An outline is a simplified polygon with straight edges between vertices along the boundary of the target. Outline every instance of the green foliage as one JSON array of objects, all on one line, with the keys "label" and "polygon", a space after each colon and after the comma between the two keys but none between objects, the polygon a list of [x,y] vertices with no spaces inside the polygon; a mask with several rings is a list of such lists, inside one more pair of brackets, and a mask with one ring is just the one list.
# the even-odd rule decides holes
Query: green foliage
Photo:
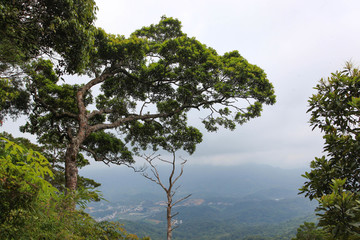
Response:
[{"label": "green foliage", "polygon": [[0,193],[0,210],[1,212],[0,223],[3,223],[12,219],[16,219],[20,214],[21,216],[23,210],[28,210],[34,201],[45,201],[51,197],[56,197],[56,190],[49,182],[45,180],[45,176],[52,176],[52,172],[50,171],[48,161],[39,153],[32,150],[27,150],[12,142],[4,138],[0,138],[2,147],[1,146],[0,159]]},{"label": "green foliage", "polygon": [[323,240],[330,239],[330,237],[324,230],[317,227],[315,223],[311,222],[304,222],[304,224],[300,226],[297,230],[296,237],[294,238],[291,239],[293,240]]},{"label": "green foliage", "polygon": [[[202,135],[199,130],[188,125],[187,114],[192,109],[201,109],[208,114],[202,121],[208,131],[216,131],[220,125],[231,130],[238,124],[242,124],[260,115],[262,104],[275,104],[274,89],[262,69],[249,63],[236,51],[219,56],[213,49],[188,36],[181,31],[181,22],[176,19],[163,17],[158,24],[135,31],[128,39],[123,36],[108,34],[100,29],[94,30],[94,47],[91,52],[91,62],[87,65],[91,79],[83,85],[71,85],[60,82],[58,73],[54,68],[55,64],[49,60],[38,59],[25,67],[27,85],[26,89],[31,95],[33,103],[31,112],[25,125],[20,130],[38,135],[38,141],[43,144],[53,144],[59,149],[63,148],[65,153],[65,165],[70,166],[79,155],[80,151],[87,154],[96,160],[114,164],[133,163],[132,156],[141,150],[162,148],[169,151],[182,149],[190,153],[194,152],[197,144],[202,141]],[[76,166],[72,165],[65,171],[74,171],[67,174],[67,188],[76,188],[75,173],[79,164],[76,159]],[[91,91],[94,86],[100,87],[101,93],[94,96]],[[117,129],[118,136],[111,134],[108,129]]]},{"label": "green foliage", "polygon": [[11,115],[15,117],[19,115],[20,113],[24,113],[27,112],[28,103],[29,99],[29,95],[27,92],[23,91],[19,88],[17,83],[6,78],[2,78],[0,75],[0,121],[2,124],[2,121],[6,115]]},{"label": "green foliage", "polygon": [[303,187],[299,189],[301,193],[305,193],[305,196],[310,198],[310,200],[315,199],[313,198],[319,197],[325,194],[331,193],[331,190],[329,188],[329,183],[339,174],[336,174],[336,170],[328,160],[324,156],[320,158],[315,157],[315,159],[310,163],[311,171],[306,173],[301,176],[309,180],[305,182]]},{"label": "green foliage", "polygon": [[332,191],[331,187],[332,179],[346,179],[344,189],[357,193],[360,189],[360,157],[360,130],[357,126],[360,115],[360,107],[359,103],[360,93],[360,71],[348,63],[343,71],[334,73],[326,80],[322,79],[315,89],[319,92],[311,97],[309,101],[309,111],[311,114],[310,124],[315,128],[319,128],[324,134],[325,143],[324,150],[327,154],[327,157],[317,158],[311,164],[312,171],[303,175],[308,180],[300,191],[311,199],[322,196],[322,194],[330,194]]},{"label": "green foliage", "polygon": [[319,200],[319,207],[315,210],[320,213],[316,214],[320,217],[319,221],[319,225],[332,234],[335,239],[359,239],[360,235],[360,206],[359,195],[348,191],[344,191],[343,187],[346,181],[346,179],[341,180],[336,178],[331,186],[332,192],[331,194],[323,195]]},{"label": "green foliage", "polygon": [[[52,173],[50,169],[49,163],[44,156],[37,152],[18,145],[4,138],[1,138],[0,161],[0,230],[2,239],[101,239],[116,239],[138,240],[137,236],[127,233],[119,223],[103,222],[98,223],[87,214],[80,210],[71,211],[67,210],[68,203],[69,199],[72,195],[67,196],[59,192],[46,180],[46,176],[52,177]],[[86,189],[77,191],[75,196],[75,200],[80,206],[85,207],[86,202],[90,201],[95,197],[99,197],[92,192]]]},{"label": "green foliage", "polygon": [[61,63],[69,72],[78,71],[84,68],[89,59],[89,54],[93,41],[93,24],[95,17],[96,6],[94,0],[78,1],[59,0],[49,1],[44,0],[34,1],[19,0],[15,1],[0,0],[0,34],[2,37],[0,41],[0,64],[3,70],[17,65],[44,54],[51,56],[56,53],[63,57]]},{"label": "green foliage", "polygon": [[309,101],[310,106],[308,112],[312,112],[310,122],[313,128],[319,128],[324,134],[325,143],[324,150],[328,155],[320,158],[316,158],[311,163],[311,171],[307,172],[303,175],[307,180],[304,185],[299,191],[311,199],[316,199],[320,202],[317,210],[320,217],[319,225],[336,239],[359,239],[359,210],[358,193],[360,189],[360,140],[360,132],[358,127],[358,122],[360,115],[360,90],[360,71],[348,63],[343,71],[333,73],[327,80],[322,79],[315,89],[319,92],[311,97]]},{"label": "green foliage", "polygon": [[[45,180],[51,183],[52,186],[56,187],[58,191],[64,193],[65,189],[64,181],[65,183],[64,168],[64,151],[62,147],[58,145],[48,143],[39,145],[31,143],[28,139],[24,138],[15,138],[10,134],[5,132],[1,132],[0,136],[9,140],[27,149],[32,149],[36,151],[41,153],[49,162],[48,166],[52,172],[51,176],[45,176]],[[101,197],[101,193],[94,189],[102,185],[92,179],[86,178],[80,175],[78,177],[78,182],[79,192],[85,191],[88,192],[87,196],[91,195],[93,196],[92,200],[98,201]],[[80,153],[77,160],[80,168],[90,163],[81,154]]]},{"label": "green foliage", "polygon": [[[119,157],[125,162],[133,163],[132,153],[128,150],[124,143],[113,134],[111,133],[107,133],[103,131],[93,133],[85,140],[84,145],[91,149],[96,149],[97,154],[95,155],[98,159],[95,160],[100,161],[105,161],[106,163],[111,162],[116,162]],[[119,156],[116,154],[113,153],[119,153]],[[88,155],[91,156],[90,152]]]},{"label": "green foliage", "polygon": [[56,67],[57,73],[61,74],[65,72],[70,73],[75,73],[84,72],[90,59],[90,53],[94,43],[94,33],[95,28],[93,25],[95,18],[96,6],[93,0],[80,1],[58,0],[51,1],[43,0],[36,1],[18,0],[14,1],[4,0],[0,0],[0,7],[0,110],[0,122],[8,115],[15,117],[22,113],[28,113],[31,107],[29,100],[29,91],[25,91],[24,80],[26,73],[22,68],[27,64],[40,57],[45,57],[52,60]]},{"label": "green foliage", "polygon": [[2,234],[2,239],[72,239],[81,240],[90,239],[97,240],[101,239],[106,240],[116,240],[120,239],[133,240],[139,240],[139,238],[135,235],[127,233],[121,224],[113,222],[97,222],[87,214],[79,210],[73,211],[69,211],[64,208],[66,204],[66,199],[62,199],[54,203],[53,199],[48,205],[38,204],[33,204],[31,210],[25,211],[19,211],[16,222],[12,219],[0,225],[0,229]]}]

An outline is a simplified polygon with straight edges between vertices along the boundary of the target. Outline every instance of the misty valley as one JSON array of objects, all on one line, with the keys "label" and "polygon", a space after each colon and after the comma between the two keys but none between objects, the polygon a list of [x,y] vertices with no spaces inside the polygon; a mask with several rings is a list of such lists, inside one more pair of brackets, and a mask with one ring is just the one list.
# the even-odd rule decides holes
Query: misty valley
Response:
[{"label": "misty valley", "polygon": [[[190,198],[174,207],[174,213],[178,213],[174,220],[177,227],[173,233],[174,239],[218,239],[256,239],[251,237],[260,237],[257,239],[289,239],[295,236],[297,227],[305,221],[315,221],[314,209],[316,204],[297,194],[297,190],[303,180],[299,174],[304,169],[288,170],[262,165],[249,165],[225,167],[215,166],[198,166],[188,165],[184,172],[186,176],[182,180],[178,195],[193,194]],[[155,240],[160,240],[166,238],[166,210],[165,195],[157,185],[134,173],[129,169],[124,167],[116,169],[105,169],[101,175],[91,171],[84,171],[83,174],[103,182],[101,189],[108,201],[104,201],[89,204],[86,211],[98,221],[118,221],[123,224],[127,230],[140,236],[150,236]],[[216,170],[218,178],[213,174]],[[125,178],[128,184],[124,185]],[[166,170],[164,165],[162,171]],[[116,193],[112,189],[117,189]]]}]

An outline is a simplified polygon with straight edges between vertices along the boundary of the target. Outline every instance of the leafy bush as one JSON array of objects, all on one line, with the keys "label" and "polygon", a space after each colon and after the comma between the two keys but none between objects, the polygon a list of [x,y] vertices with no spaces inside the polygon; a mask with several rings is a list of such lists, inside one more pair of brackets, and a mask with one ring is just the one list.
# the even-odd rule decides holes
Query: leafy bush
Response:
[{"label": "leafy bush", "polygon": [[[0,138],[0,227],[1,239],[70,239],[74,240],[91,239],[109,240],[113,239],[136,240],[140,239],[135,235],[128,234],[119,223],[107,222],[97,222],[81,209],[72,211],[66,207],[71,199],[63,193],[60,192],[45,179],[53,175],[49,167],[49,162],[38,152],[26,148],[4,138]],[[93,192],[86,189],[82,189],[75,194],[75,200],[84,208],[87,202],[92,200],[94,196]]]}]

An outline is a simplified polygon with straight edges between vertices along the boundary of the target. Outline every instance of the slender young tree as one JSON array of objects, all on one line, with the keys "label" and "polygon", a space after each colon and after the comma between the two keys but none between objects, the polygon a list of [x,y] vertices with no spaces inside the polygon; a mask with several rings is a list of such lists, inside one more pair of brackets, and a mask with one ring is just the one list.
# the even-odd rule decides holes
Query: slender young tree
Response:
[{"label": "slender young tree", "polygon": [[[173,215],[172,208],[179,203],[189,198],[191,194],[185,196],[179,199],[173,199],[179,186],[176,185],[183,173],[184,166],[188,160],[183,160],[180,164],[181,168],[179,173],[176,175],[176,168],[177,164],[176,159],[176,155],[175,151],[172,151],[172,160],[167,160],[162,158],[158,155],[156,156],[152,155],[143,157],[147,163],[150,167],[151,174],[153,175],[149,175],[147,171],[141,171],[142,176],[159,185],[163,189],[166,194],[167,201],[166,202],[166,208],[167,230],[167,240],[172,240],[172,233],[175,228],[179,227],[174,220],[174,217],[178,215],[178,212]],[[170,165],[170,173],[168,177],[168,184],[165,184],[162,180],[158,169],[154,162],[155,160],[159,160],[159,161]]]},{"label": "slender young tree", "polygon": [[[83,84],[75,84],[61,83],[60,79],[49,60],[39,60],[24,68],[27,74],[26,85],[33,101],[31,113],[22,131],[37,134],[39,142],[61,143],[65,151],[65,163],[66,187],[71,191],[76,190],[78,168],[77,157],[80,152],[84,152],[98,161],[117,164],[133,162],[133,154],[142,149],[151,148],[156,151],[159,147],[171,151],[170,145],[193,154],[197,143],[201,142],[201,132],[195,128],[188,125],[187,115],[191,109],[205,111],[209,114],[202,120],[208,131],[216,131],[218,126],[233,129],[239,124],[243,124],[252,118],[260,116],[263,104],[275,104],[274,89],[262,69],[249,63],[236,51],[218,55],[215,50],[206,46],[195,39],[189,37],[181,31],[181,23],[176,19],[163,17],[159,23],[136,31],[128,38],[121,36],[108,34],[100,29],[94,32],[95,44],[91,54],[91,62],[86,66],[92,77]],[[110,133],[110,129],[116,130],[118,134]],[[95,89],[101,89],[96,96]]]}]

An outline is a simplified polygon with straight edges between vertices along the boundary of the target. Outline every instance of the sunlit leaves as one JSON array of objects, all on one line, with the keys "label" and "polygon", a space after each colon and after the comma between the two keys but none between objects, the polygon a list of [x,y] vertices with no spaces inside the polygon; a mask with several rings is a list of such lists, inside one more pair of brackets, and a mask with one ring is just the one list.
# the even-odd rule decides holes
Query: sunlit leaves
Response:
[{"label": "sunlit leaves", "polygon": [[331,232],[335,239],[356,239],[360,237],[360,227],[359,223],[360,219],[360,201],[358,193],[353,193],[349,191],[345,191],[343,187],[347,179],[333,179],[332,181],[331,188],[332,192],[328,194],[323,196],[319,199],[319,206],[316,210],[319,217],[319,226],[321,226],[329,232]]},{"label": "sunlit leaves", "polygon": [[[27,188],[34,186],[39,187],[43,193],[52,194],[57,190],[51,186],[52,185],[45,180],[46,175],[52,177],[52,173],[49,167],[49,163],[45,157],[38,152],[31,150],[32,149],[27,150],[12,142],[4,138],[0,138],[4,146],[3,150],[1,154],[1,172],[6,179],[15,178],[11,181],[15,181],[20,187],[20,189]],[[22,176],[25,179],[21,179]]]},{"label": "sunlit leaves", "polygon": [[19,208],[27,209],[33,202],[39,200],[44,201],[50,197],[56,197],[57,190],[47,181],[45,179],[46,175],[52,177],[52,173],[49,167],[49,162],[38,152],[32,150],[28,150],[4,138],[0,138],[0,143],[2,146],[0,153],[0,191],[1,205],[0,203],[1,212],[0,223],[6,220],[12,210]]},{"label": "sunlit leaves", "polygon": [[99,199],[100,193],[88,188],[79,188],[75,194],[65,196],[64,193],[59,192],[44,178],[53,176],[49,163],[42,154],[19,145],[11,141],[1,137],[0,142],[1,146],[0,151],[0,230],[2,239],[110,239],[127,239],[138,240],[137,236],[128,234],[120,224],[108,222],[104,222],[98,223],[87,214],[81,211],[68,211],[66,206],[72,197],[80,207],[84,208],[88,202]]}]

